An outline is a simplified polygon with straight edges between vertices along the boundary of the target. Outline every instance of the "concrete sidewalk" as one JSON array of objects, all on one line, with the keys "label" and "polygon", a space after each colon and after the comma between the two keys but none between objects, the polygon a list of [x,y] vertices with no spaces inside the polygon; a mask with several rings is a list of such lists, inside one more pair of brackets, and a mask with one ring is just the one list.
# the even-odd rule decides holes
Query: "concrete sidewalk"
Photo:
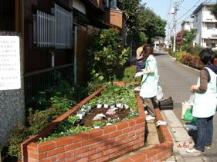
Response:
[{"label": "concrete sidewalk", "polygon": [[165,161],[166,162],[211,162],[211,160],[207,157],[203,155],[199,156],[194,156],[188,153],[186,153],[187,148],[191,147],[195,144],[192,141],[191,137],[188,135],[187,131],[184,126],[177,117],[172,110],[163,110],[161,112],[165,120],[168,123],[169,129],[174,141],[173,153],[173,157],[170,158]]}]

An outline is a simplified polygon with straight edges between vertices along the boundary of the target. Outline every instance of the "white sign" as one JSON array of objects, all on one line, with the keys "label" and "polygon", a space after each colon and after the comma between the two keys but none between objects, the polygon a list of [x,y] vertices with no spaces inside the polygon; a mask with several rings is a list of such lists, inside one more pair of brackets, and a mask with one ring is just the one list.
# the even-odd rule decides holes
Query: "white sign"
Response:
[{"label": "white sign", "polygon": [[0,36],[0,90],[4,90],[19,89],[21,88],[21,81],[20,62],[20,40],[18,36]]}]

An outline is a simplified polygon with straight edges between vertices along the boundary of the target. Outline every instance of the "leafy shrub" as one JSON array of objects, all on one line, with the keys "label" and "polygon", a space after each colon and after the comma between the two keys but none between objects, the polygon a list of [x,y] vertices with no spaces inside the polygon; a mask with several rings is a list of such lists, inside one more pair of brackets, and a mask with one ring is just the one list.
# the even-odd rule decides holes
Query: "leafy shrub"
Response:
[{"label": "leafy shrub", "polygon": [[93,37],[92,43],[89,49],[88,50],[88,67],[91,80],[102,82],[102,81],[106,81],[113,80],[118,77],[122,70],[124,65],[127,61],[130,53],[130,49],[129,48],[125,48],[123,47],[121,38],[118,31],[114,29],[104,29],[99,32],[94,34]]},{"label": "leafy shrub", "polygon": [[192,56],[191,54],[185,53],[186,54],[182,54],[180,59],[180,63],[181,62],[186,65],[190,66],[197,69],[201,69],[203,66],[203,64],[201,62],[199,57],[197,56]]},{"label": "leafy shrub", "polygon": [[124,70],[124,74],[122,80],[126,82],[130,82],[134,81],[134,76],[136,72],[136,68],[135,65],[131,65],[133,66],[126,67]]},{"label": "leafy shrub", "polygon": [[19,159],[21,159],[21,155],[20,153],[21,151],[20,144],[23,140],[24,139],[29,136],[29,134],[25,126],[24,126],[20,124],[18,124],[17,128],[13,130],[13,131],[10,136],[9,144],[8,153],[10,156],[17,157]]},{"label": "leafy shrub", "polygon": [[82,87],[73,87],[65,81],[59,81],[60,84],[58,86],[50,88],[44,91],[38,93],[38,95],[34,97],[33,102],[34,100],[32,107],[28,109],[28,113],[26,113],[26,122],[25,126],[17,126],[11,134],[10,138],[9,139],[9,150],[8,155],[20,158],[20,143],[26,138],[31,135],[35,134],[39,132],[44,128],[54,119],[61,114],[66,111],[73,105],[87,94],[87,92],[86,88]]},{"label": "leafy shrub", "polygon": [[183,56],[186,52],[184,51],[178,51],[180,52],[176,52],[175,55],[177,61],[181,61],[181,60]]},{"label": "leafy shrub", "polygon": [[190,47],[186,49],[186,52],[196,56],[199,56],[200,51],[201,53],[202,47],[198,46],[194,46],[196,47]]}]

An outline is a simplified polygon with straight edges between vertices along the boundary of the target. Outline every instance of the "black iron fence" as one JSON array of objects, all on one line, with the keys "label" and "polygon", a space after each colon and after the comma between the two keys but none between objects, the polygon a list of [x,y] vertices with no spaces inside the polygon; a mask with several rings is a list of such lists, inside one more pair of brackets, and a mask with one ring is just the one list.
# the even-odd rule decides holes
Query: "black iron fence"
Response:
[{"label": "black iron fence", "polygon": [[25,101],[26,105],[29,105],[33,99],[31,98],[39,92],[54,86],[58,83],[59,80],[65,80],[72,84],[73,84],[73,65],[71,64],[66,65],[60,66],[56,68],[52,68],[40,71],[30,73],[25,75],[24,78],[25,97]]}]

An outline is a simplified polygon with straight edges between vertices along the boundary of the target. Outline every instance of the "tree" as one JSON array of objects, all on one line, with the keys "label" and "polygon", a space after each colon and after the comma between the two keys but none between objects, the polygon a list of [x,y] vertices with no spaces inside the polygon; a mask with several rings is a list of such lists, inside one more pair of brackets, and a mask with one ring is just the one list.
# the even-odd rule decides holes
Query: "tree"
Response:
[{"label": "tree", "polygon": [[192,29],[189,31],[184,31],[183,38],[183,49],[186,50],[190,48],[191,46],[192,48],[194,37],[195,39],[196,35],[197,30],[196,29]]},{"label": "tree", "polygon": [[150,43],[152,42],[152,38],[159,37],[165,37],[165,30],[166,22],[159,17],[161,16],[157,16],[153,11],[148,8],[143,8],[142,6],[139,16],[138,16],[140,24],[139,25],[139,30],[144,32],[147,36],[148,38],[148,42]]},{"label": "tree", "polygon": [[119,0],[119,8],[124,11],[128,18],[126,24],[127,22],[128,32],[128,39],[134,40],[138,43],[145,43],[142,41],[146,40],[150,43],[152,43],[152,38],[157,37],[165,37],[165,30],[166,22],[159,17],[161,16],[158,16],[150,9],[145,6],[145,4],[140,4],[141,0]]}]

